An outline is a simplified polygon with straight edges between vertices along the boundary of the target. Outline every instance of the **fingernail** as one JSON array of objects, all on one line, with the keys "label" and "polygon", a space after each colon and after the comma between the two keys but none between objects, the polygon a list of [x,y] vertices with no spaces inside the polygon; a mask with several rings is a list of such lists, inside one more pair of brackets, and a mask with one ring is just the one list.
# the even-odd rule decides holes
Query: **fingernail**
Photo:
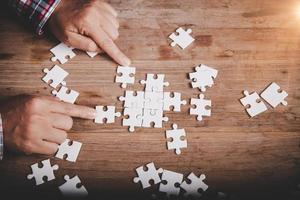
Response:
[{"label": "fingernail", "polygon": [[131,65],[131,60],[128,58],[127,57],[124,61],[124,65],[125,64],[124,66],[129,66]]}]

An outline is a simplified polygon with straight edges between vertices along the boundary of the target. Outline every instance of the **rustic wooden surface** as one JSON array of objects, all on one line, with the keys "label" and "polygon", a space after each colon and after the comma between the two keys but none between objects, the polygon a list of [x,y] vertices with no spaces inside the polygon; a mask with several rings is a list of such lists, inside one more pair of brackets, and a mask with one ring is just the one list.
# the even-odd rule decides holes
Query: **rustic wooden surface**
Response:
[{"label": "rustic wooden surface", "polygon": [[[206,97],[212,99],[212,116],[200,122],[188,114],[189,105],[184,106],[181,113],[166,112],[170,120],[162,129],[139,128],[132,135],[121,124],[121,118],[115,124],[101,125],[85,120],[76,120],[68,137],[82,142],[83,146],[76,164],[52,158],[53,163],[59,164],[60,168],[57,173],[57,180],[35,188],[32,181],[26,180],[26,176],[30,171],[30,165],[47,157],[41,156],[26,156],[7,153],[4,160],[0,164],[0,191],[22,191],[53,195],[58,195],[57,186],[63,183],[63,174],[73,175],[78,174],[92,196],[112,192],[120,194],[127,193],[133,194],[142,193],[141,185],[132,183],[136,167],[154,161],[157,166],[186,174],[190,172],[206,174],[208,183],[213,190],[226,192],[242,199],[284,195],[288,198],[300,182],[300,76],[300,17],[296,13],[300,1],[292,0],[283,1],[275,0],[196,0],[148,1],[138,0],[126,1],[112,0],[112,4],[118,11],[121,24],[119,46],[133,61],[133,66],[137,67],[136,81],[144,79],[146,73],[164,73],[171,85],[164,90],[182,92],[185,99],[198,96],[199,90],[191,88],[187,76],[197,64],[204,63],[212,66],[219,70],[219,75],[214,86],[205,93]],[[0,12],[0,95],[4,97],[25,93],[45,95],[50,95],[50,89],[41,80],[43,67],[52,67],[50,49],[58,42],[51,37],[38,38],[23,24],[6,12]],[[63,66],[69,72],[68,85],[81,93],[77,103],[91,106],[100,105],[116,105],[118,111],[122,111],[122,103],[116,99],[123,94],[123,90],[114,82],[117,65],[106,56],[98,56],[91,60],[84,52],[76,51],[77,56]],[[269,107],[268,111],[250,120],[239,102],[244,89],[260,92],[273,80],[289,93],[288,107],[280,106],[275,109]],[[179,157],[166,149],[165,130],[171,128],[171,123],[176,123],[185,129],[188,136],[188,147]],[[196,40],[193,45],[183,51],[178,48],[171,48],[167,36],[179,26],[190,27]],[[142,86],[136,83],[131,89],[142,90]]]}]

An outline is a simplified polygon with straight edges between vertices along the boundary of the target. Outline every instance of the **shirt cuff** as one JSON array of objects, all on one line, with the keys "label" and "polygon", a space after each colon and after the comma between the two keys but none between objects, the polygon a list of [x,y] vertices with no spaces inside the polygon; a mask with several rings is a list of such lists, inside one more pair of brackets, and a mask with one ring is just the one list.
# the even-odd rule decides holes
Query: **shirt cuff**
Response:
[{"label": "shirt cuff", "polygon": [[36,33],[36,34],[41,35],[44,33],[44,27],[46,23],[57,6],[60,2],[62,0],[8,0],[8,4],[16,13],[19,16],[30,24],[34,29]]},{"label": "shirt cuff", "polygon": [[33,11],[35,12],[31,15],[37,19],[34,19],[32,20],[38,22],[35,24],[34,25],[35,30],[38,35],[42,35],[44,32],[44,27],[46,23],[50,17],[53,12],[60,2],[60,0],[55,0],[53,4],[47,6],[47,4],[45,4],[45,8],[43,4],[44,1],[40,0],[41,7],[42,11]]},{"label": "shirt cuff", "polygon": [[2,122],[1,113],[0,115],[0,160],[4,159],[3,158],[3,145],[4,147],[3,140],[3,129]]}]

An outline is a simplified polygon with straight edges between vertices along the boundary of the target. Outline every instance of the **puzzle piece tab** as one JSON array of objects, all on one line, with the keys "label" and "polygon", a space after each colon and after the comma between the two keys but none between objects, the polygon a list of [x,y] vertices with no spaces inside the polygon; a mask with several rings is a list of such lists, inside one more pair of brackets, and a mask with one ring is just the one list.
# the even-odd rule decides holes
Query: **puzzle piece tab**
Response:
[{"label": "puzzle piece tab", "polygon": [[164,79],[165,75],[163,74],[156,74],[158,75],[152,74],[147,74],[146,80],[141,80],[140,83],[147,86],[145,86],[145,91],[154,92],[163,92],[163,90],[164,86],[168,86],[169,84],[168,82],[164,82]]},{"label": "puzzle piece tab", "polygon": [[114,123],[115,121],[115,117],[120,117],[121,115],[121,113],[119,112],[115,112],[115,106],[96,106],[97,117],[95,119],[95,123],[103,124],[104,123]]},{"label": "puzzle piece tab", "polygon": [[187,148],[187,143],[185,130],[183,129],[176,129],[178,128],[177,124],[173,124],[172,126],[173,130],[168,130],[166,131],[166,135],[167,139],[171,139],[172,140],[167,142],[167,146],[168,150],[176,149],[175,150],[175,151],[177,155],[181,154],[181,149],[183,148]]},{"label": "puzzle piece tab", "polygon": [[261,94],[260,96],[274,108],[278,106],[280,104],[287,106],[287,101],[285,101],[285,99],[288,95],[288,93],[286,91],[282,90],[281,89],[279,85],[273,82],[273,83],[266,88]]},{"label": "puzzle piece tab", "polygon": [[164,122],[168,121],[168,117],[164,117],[163,115],[163,111],[162,110],[158,110],[144,109],[144,111],[142,127],[146,127],[150,128],[153,122],[155,128],[162,128],[162,122]]},{"label": "puzzle piece tab", "polygon": [[157,184],[161,182],[161,180],[159,174],[163,172],[163,170],[162,168],[156,169],[156,168],[153,162],[146,164],[146,170],[144,170],[144,166],[141,166],[136,169],[136,172],[138,176],[133,179],[134,183],[136,183],[141,182],[143,189],[150,187],[150,181],[153,181],[154,184]]},{"label": "puzzle piece tab", "polygon": [[163,105],[163,110],[166,111],[170,111],[170,107],[173,107],[173,111],[178,112],[182,111],[181,110],[181,105],[186,105],[187,102],[185,100],[181,100],[181,93],[173,92],[173,96],[172,97],[170,92],[164,92]]},{"label": "puzzle piece tab", "polygon": [[121,87],[124,88],[128,87],[127,86],[127,84],[133,84],[135,80],[134,74],[135,76],[136,68],[134,67],[122,66],[118,66],[117,71],[118,75],[115,78],[115,82],[117,83],[121,83]]},{"label": "puzzle piece tab", "polygon": [[180,192],[180,187],[179,187],[183,180],[183,174],[182,174],[167,170],[163,170],[162,177],[161,176],[162,183],[160,183],[159,187],[159,191],[165,193],[166,193],[167,197],[174,196],[178,196]]},{"label": "puzzle piece tab", "polygon": [[70,74],[63,69],[57,65],[55,65],[55,66],[50,69],[52,70],[46,69],[48,68],[43,69],[43,71],[46,75],[42,78],[43,81],[48,84],[50,81],[50,86],[54,88],[56,88],[59,84],[66,85],[66,82],[65,84],[64,79]]},{"label": "puzzle piece tab", "polygon": [[189,73],[189,77],[191,80],[192,81],[191,84],[193,88],[199,88],[202,92],[206,91],[206,87],[212,87],[212,86],[214,83],[214,78],[215,80],[218,74],[218,71],[212,68],[202,64],[199,64],[201,65],[195,67],[195,71],[197,72]]},{"label": "puzzle piece tab", "polygon": [[197,199],[198,199],[202,196],[201,192],[198,191],[201,189],[203,193],[204,192],[208,189],[208,185],[203,182],[204,179],[206,178],[204,174],[201,174],[200,177],[197,177],[194,173],[190,173],[188,177],[187,178],[189,179],[189,183],[186,181],[185,181],[179,186],[185,191],[184,196],[187,197],[191,197]]},{"label": "puzzle piece tab", "polygon": [[60,91],[54,90],[53,89],[52,94],[58,98],[62,101],[69,103],[74,104],[79,95],[79,93],[77,91],[68,89],[68,88],[64,86],[60,86],[62,87],[58,90]]},{"label": "puzzle piece tab", "polygon": [[53,54],[54,55],[51,59],[52,62],[58,61],[62,64],[66,63],[69,60],[67,59],[71,59],[77,55],[73,52],[74,47],[68,47],[66,44],[62,43],[58,44],[58,45],[51,49],[50,50]]},{"label": "puzzle piece tab", "polygon": [[125,126],[129,126],[129,131],[134,133],[135,127],[141,127],[142,125],[143,113],[143,109],[141,108],[125,108],[124,110],[124,114],[125,118],[122,121],[122,125]]},{"label": "puzzle piece tab", "polygon": [[66,141],[60,145],[59,146],[58,151],[55,156],[56,157],[62,159],[64,159],[64,156],[66,156],[66,160],[70,161],[71,162],[76,162],[78,156],[82,145],[82,143],[76,141],[72,141],[68,139],[66,139]]},{"label": "puzzle piece tab", "polygon": [[[64,178],[66,182],[60,186],[59,185],[59,190],[60,190],[64,197],[71,198],[82,198],[88,196],[88,192],[85,187],[85,186],[81,184],[81,182],[81,181],[77,175],[72,178],[71,178],[67,175],[65,175]],[[79,184],[81,185],[79,186],[78,186]]]},{"label": "puzzle piece tab", "polygon": [[203,120],[203,116],[211,116],[211,111],[210,107],[209,109],[207,108],[208,106],[211,107],[211,100],[208,100],[204,99],[204,95],[200,93],[199,98],[200,99],[196,99],[192,98],[191,101],[191,105],[193,105],[196,107],[194,108],[190,108],[190,115],[197,115],[197,119],[198,121],[202,121]]},{"label": "puzzle piece tab", "polygon": [[251,94],[247,91],[242,92],[244,93],[245,97],[241,98],[240,101],[245,108],[246,106],[246,110],[248,114],[252,117],[253,117],[261,113],[266,111],[267,109],[266,105],[261,100],[259,96],[256,92],[254,92]]},{"label": "puzzle piece tab", "polygon": [[48,160],[44,160],[40,163],[42,163],[42,168],[41,166],[40,168],[38,163],[36,163],[32,165],[31,164],[32,174],[27,175],[27,179],[31,179],[35,178],[36,185],[40,185],[44,183],[44,177],[47,177],[47,181],[50,181],[55,179],[54,170],[58,170],[59,166],[57,165],[55,165],[51,166],[50,159],[46,159]]},{"label": "puzzle piece tab", "polygon": [[190,29],[185,30],[181,27],[179,27],[176,31],[176,32],[171,34],[169,37],[169,38],[174,41],[171,44],[172,48],[173,47],[177,45],[178,45],[183,49],[184,49],[190,45],[195,39],[190,35],[192,32],[192,30]]},{"label": "puzzle piece tab", "polygon": [[119,97],[120,102],[121,101],[124,101],[124,107],[129,108],[143,108],[144,106],[144,92],[142,91],[137,91],[136,93],[133,91],[126,91],[124,96]]}]

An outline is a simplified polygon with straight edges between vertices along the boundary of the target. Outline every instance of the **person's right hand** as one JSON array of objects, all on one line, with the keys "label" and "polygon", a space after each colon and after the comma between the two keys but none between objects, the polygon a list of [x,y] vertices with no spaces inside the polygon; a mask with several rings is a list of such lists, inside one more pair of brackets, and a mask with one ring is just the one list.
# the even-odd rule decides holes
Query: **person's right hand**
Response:
[{"label": "person's right hand", "polygon": [[99,0],[61,0],[58,6],[51,15],[48,23],[51,31],[61,42],[63,42],[72,47],[86,51],[93,52],[99,52],[103,50],[105,52],[114,60],[121,65],[125,66],[129,66],[131,61],[117,46],[114,41],[118,38],[119,34],[118,30],[119,28],[119,23],[117,19],[117,13],[110,5],[103,1]]},{"label": "person's right hand", "polygon": [[95,109],[89,107],[64,103],[53,97],[21,96],[17,96],[8,102],[0,105],[0,111],[3,123],[4,148],[11,150],[28,154],[36,153],[50,155],[54,154],[58,149],[58,145],[64,142],[67,137],[67,131],[71,129],[73,124],[72,117],[76,117],[88,119],[94,119],[96,114]]}]

